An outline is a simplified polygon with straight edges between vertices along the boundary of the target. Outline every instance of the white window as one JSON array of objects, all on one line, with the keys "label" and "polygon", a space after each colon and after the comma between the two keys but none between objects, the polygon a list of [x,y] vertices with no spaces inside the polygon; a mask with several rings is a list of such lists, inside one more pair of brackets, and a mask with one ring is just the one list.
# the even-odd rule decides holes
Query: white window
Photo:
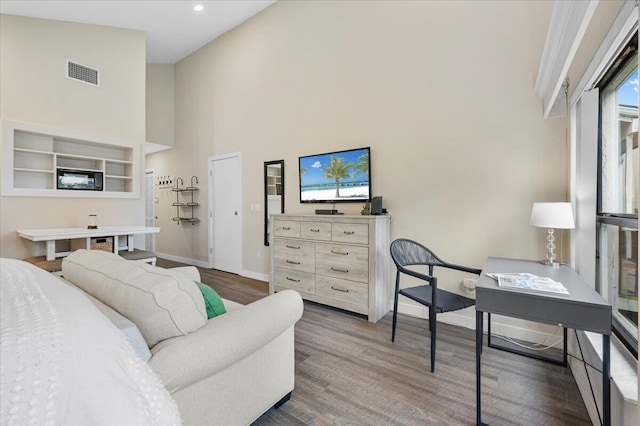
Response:
[{"label": "white window", "polygon": [[614,331],[623,343],[637,356],[638,337],[638,204],[639,180],[638,117],[638,72],[637,35],[629,43],[597,84],[600,91],[600,128],[598,158],[598,202],[596,220],[596,288],[613,306]]}]

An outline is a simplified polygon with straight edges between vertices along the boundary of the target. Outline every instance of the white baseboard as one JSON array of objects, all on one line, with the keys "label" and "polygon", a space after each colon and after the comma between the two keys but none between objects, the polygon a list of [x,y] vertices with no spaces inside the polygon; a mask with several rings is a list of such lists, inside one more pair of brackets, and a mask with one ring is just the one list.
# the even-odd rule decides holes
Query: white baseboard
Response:
[{"label": "white baseboard", "polygon": [[[546,342],[545,344],[557,343],[552,346],[562,350],[562,333],[560,332],[556,335],[535,330],[532,330],[499,321],[507,318],[501,317],[498,321],[494,316],[492,319],[492,336],[498,334],[511,338],[534,343],[539,343]],[[474,306],[466,309],[453,312],[443,313],[437,315],[437,321],[463,327],[470,329],[475,330],[475,311]],[[426,307],[405,303],[399,302],[398,307],[398,313],[406,315],[426,319],[428,316]],[[485,333],[488,329],[487,316],[485,315],[484,329]],[[391,310],[393,309],[391,304]]]},{"label": "white baseboard", "polygon": [[191,259],[173,255],[157,252],[156,253],[157,257],[173,261],[187,264],[204,268],[209,268],[208,262]]},{"label": "white baseboard", "polygon": [[269,275],[255,272],[254,271],[242,270],[240,274],[241,276],[261,281],[268,282],[269,282]]}]

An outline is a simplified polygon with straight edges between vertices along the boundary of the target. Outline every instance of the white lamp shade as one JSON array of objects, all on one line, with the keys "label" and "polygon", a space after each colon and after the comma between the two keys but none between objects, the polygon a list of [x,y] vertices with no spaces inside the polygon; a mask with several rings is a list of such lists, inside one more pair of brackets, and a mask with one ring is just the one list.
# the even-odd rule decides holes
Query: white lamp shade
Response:
[{"label": "white lamp shade", "polygon": [[575,228],[571,204],[564,202],[545,202],[541,203],[534,203],[531,214],[530,224],[536,227],[556,229],[571,229]]}]

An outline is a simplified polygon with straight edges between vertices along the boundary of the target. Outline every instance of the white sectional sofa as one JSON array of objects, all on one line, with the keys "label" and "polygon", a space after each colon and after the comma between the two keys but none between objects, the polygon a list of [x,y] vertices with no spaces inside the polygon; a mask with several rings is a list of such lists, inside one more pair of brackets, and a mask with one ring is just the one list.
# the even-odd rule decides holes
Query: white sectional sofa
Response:
[{"label": "white sectional sofa", "polygon": [[[175,402],[184,425],[248,425],[272,407],[286,402],[294,387],[294,326],[302,315],[303,305],[300,296],[295,291],[283,291],[245,306],[223,299],[227,313],[208,320],[201,293],[194,282],[200,280],[198,270],[192,267],[167,270],[144,264],[126,261],[111,253],[79,250],[63,261],[63,280],[47,274],[48,292],[58,286],[69,288],[62,280],[72,283],[74,298],[83,291],[94,297],[82,294],[84,300],[91,300],[99,309],[92,308],[99,316],[110,319],[109,328],[119,327],[122,341],[128,341],[135,358],[153,371]],[[27,270],[35,281],[44,281],[44,271]],[[2,393],[2,411],[12,408]],[[68,326],[83,327],[84,321],[80,320]],[[37,268],[20,261],[22,268]],[[143,424],[138,420],[118,424]],[[109,407],[108,396],[104,406]]]}]

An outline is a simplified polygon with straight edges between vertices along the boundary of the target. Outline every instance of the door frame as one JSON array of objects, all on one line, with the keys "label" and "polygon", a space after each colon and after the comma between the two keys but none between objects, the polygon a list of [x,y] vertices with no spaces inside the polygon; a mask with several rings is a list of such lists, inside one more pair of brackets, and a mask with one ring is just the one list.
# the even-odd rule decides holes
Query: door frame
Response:
[{"label": "door frame", "polygon": [[213,219],[213,192],[214,188],[213,179],[213,162],[236,157],[238,158],[238,185],[240,196],[238,213],[240,222],[239,236],[240,240],[240,252],[236,254],[239,258],[239,270],[236,272],[241,275],[243,262],[243,234],[242,193],[242,152],[235,152],[226,154],[207,157],[208,183],[208,215],[207,219],[208,229],[208,266],[211,270],[213,266],[214,228],[212,225]]},{"label": "door frame", "polygon": [[[153,225],[151,226],[156,226],[156,199],[155,180],[156,176],[155,169],[151,168],[145,170],[144,178],[145,188],[144,196],[145,204],[145,226],[146,224],[146,203],[148,194],[146,190],[147,186],[146,183],[147,175],[151,173],[152,181],[152,186],[153,190],[152,199],[152,211]],[[151,251],[156,252],[156,233],[146,234],[145,240],[147,237],[151,238]],[[145,249],[146,247],[146,240],[145,242]]]}]

